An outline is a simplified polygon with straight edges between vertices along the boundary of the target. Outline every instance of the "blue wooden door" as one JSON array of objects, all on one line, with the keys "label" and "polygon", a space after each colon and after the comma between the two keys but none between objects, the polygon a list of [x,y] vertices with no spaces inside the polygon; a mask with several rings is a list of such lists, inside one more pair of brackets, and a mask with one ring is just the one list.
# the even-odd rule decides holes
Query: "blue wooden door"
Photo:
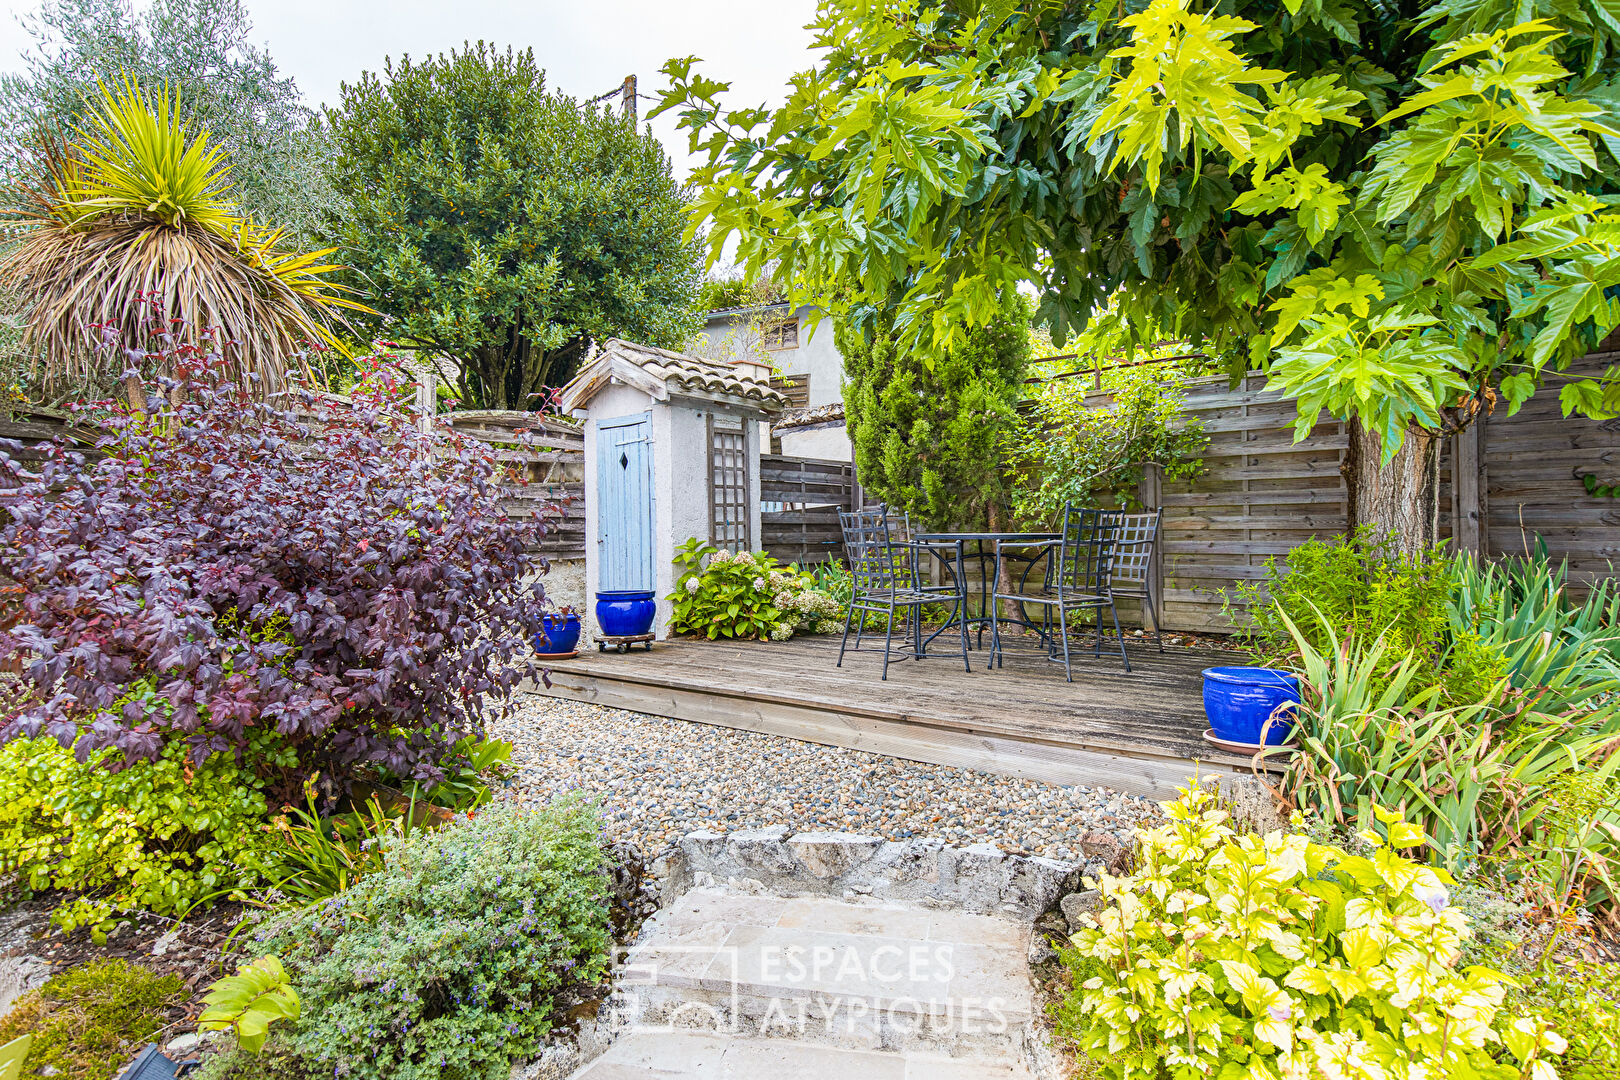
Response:
[{"label": "blue wooden door", "polygon": [[656,582],[653,554],[653,465],[649,413],[645,413],[599,422],[596,435],[599,563],[597,591],[655,590]]}]

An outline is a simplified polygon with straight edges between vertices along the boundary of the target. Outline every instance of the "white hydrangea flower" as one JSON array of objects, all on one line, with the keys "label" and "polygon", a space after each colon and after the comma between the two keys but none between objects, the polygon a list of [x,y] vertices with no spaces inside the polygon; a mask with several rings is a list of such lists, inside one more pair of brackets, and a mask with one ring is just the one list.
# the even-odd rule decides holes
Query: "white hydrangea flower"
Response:
[{"label": "white hydrangea flower", "polygon": [[730,562],[732,558],[732,554],[726,550],[722,549],[715,552],[710,559],[710,565],[721,565]]},{"label": "white hydrangea flower", "polygon": [[755,577],[752,582],[752,587],[758,591],[764,591],[766,584],[764,578],[760,577]]},{"label": "white hydrangea flower", "polygon": [[780,642],[790,639],[793,635],[794,630],[791,624],[785,623],[780,623],[775,626],[770,635],[771,640]]},{"label": "white hydrangea flower", "polygon": [[686,581],[686,589],[689,594],[696,594],[700,588],[700,582],[695,578]]}]

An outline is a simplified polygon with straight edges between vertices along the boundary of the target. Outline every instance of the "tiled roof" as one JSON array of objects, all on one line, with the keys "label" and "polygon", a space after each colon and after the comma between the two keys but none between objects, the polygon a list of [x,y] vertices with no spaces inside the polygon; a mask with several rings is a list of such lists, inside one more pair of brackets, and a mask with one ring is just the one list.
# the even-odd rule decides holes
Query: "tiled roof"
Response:
[{"label": "tiled roof", "polygon": [[784,414],[773,424],[772,430],[773,434],[805,427],[842,422],[846,419],[845,408],[843,402],[834,402],[792,411]]},{"label": "tiled roof", "polygon": [[665,383],[689,391],[727,394],[757,402],[768,411],[777,411],[789,406],[788,398],[768,384],[751,377],[751,372],[743,367],[617,339],[611,339],[603,344],[599,357],[634,364]]}]

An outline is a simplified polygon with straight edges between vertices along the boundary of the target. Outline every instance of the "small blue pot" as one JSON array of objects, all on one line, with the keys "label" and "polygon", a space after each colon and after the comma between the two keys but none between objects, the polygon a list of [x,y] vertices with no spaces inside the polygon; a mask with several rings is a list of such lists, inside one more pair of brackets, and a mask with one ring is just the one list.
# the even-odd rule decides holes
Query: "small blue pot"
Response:
[{"label": "small blue pot", "polygon": [[1300,699],[1297,676],[1267,668],[1233,666],[1204,669],[1203,695],[1206,713],[1215,737],[1227,742],[1260,745],[1264,729],[1266,745],[1281,745],[1292,732]]},{"label": "small blue pot", "polygon": [[631,637],[649,633],[656,615],[656,603],[653,590],[639,591],[605,591],[596,593],[595,611],[598,624],[602,634],[608,637]]},{"label": "small blue pot", "polygon": [[542,615],[543,631],[535,636],[534,646],[537,653],[543,655],[553,655],[570,653],[576,650],[581,632],[581,623],[578,615],[573,613],[553,614]]}]

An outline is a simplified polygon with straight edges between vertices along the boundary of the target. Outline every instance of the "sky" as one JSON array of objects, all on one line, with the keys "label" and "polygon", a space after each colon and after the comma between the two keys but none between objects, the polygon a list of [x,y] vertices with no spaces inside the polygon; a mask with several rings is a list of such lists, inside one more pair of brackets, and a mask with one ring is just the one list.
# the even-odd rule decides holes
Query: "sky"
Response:
[{"label": "sky", "polygon": [[[695,55],[704,59],[703,74],[734,85],[730,99],[736,107],[780,103],[788,76],[811,65],[810,33],[802,28],[813,16],[815,0],[572,0],[245,0],[254,22],[253,41],[266,47],[282,73],[292,75],[311,105],[337,102],[340,86],[365,70],[380,71],[385,56],[427,55],[481,39],[518,48],[532,47],[552,87],[579,98],[593,97],[618,87],[626,75],[636,74],[642,94],[656,94],[666,83],[658,70],[668,58]],[[16,17],[35,8],[38,0],[0,0],[0,70],[15,70],[29,40]],[[653,128],[672,156],[678,176],[684,176],[693,164],[684,135],[676,135],[673,114],[654,119]],[[641,100],[641,112],[651,111],[654,101]]]}]

